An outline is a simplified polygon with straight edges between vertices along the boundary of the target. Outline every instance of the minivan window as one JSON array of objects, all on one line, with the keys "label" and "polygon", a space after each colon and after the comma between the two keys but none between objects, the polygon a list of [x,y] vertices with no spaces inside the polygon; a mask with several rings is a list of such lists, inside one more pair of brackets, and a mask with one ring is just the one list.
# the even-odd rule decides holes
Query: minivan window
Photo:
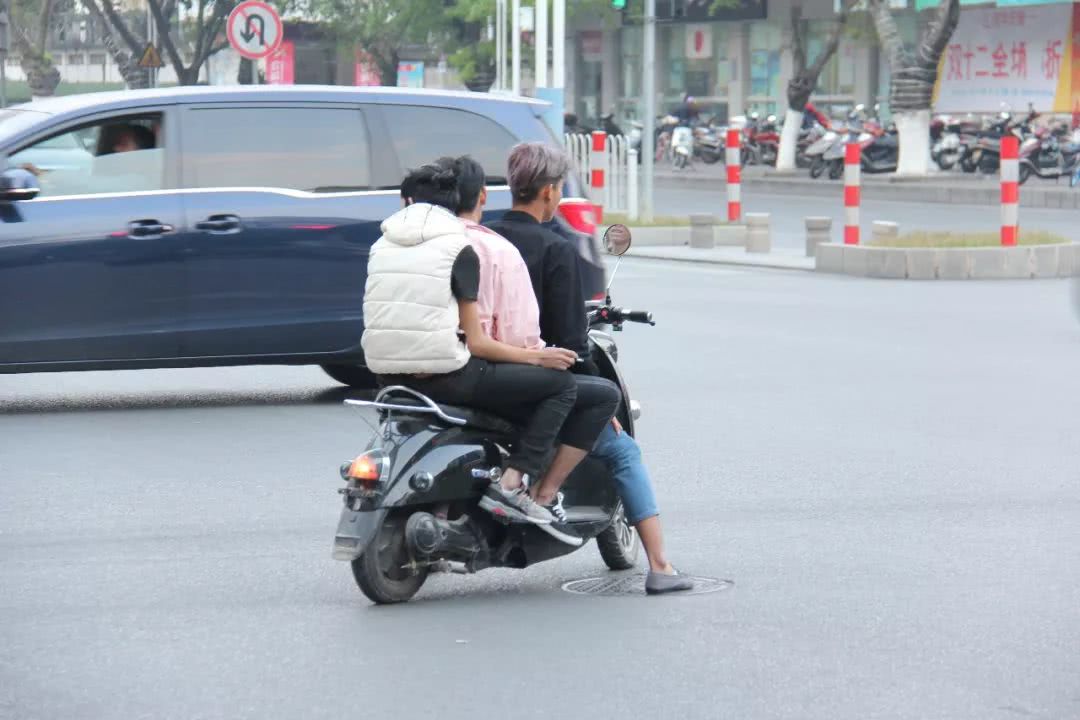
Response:
[{"label": "minivan window", "polygon": [[[393,147],[398,157],[403,171],[415,169],[440,157],[469,155],[483,167],[490,184],[505,184],[507,162],[510,151],[518,141],[505,127],[490,119],[470,112],[449,108],[401,105],[384,105],[382,109]],[[401,177],[380,184],[389,186],[400,183]]]},{"label": "minivan window", "polygon": [[93,194],[126,193],[159,190],[163,188],[164,160],[162,115],[158,114],[115,117],[54,135],[19,150],[8,158],[9,166],[23,169],[34,175],[40,188],[40,197],[51,197]]},{"label": "minivan window", "polygon": [[187,188],[263,187],[317,192],[347,192],[370,188],[369,152],[366,126],[359,109],[304,107],[222,107],[191,109],[184,114],[183,133],[182,185]]}]

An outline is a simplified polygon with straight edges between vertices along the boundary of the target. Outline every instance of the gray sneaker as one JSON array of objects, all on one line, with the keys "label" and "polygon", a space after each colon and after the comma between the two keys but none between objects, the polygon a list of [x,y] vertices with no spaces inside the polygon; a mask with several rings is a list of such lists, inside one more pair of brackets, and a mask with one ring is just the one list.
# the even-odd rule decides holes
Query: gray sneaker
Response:
[{"label": "gray sneaker", "polygon": [[690,590],[694,587],[693,579],[680,575],[676,570],[674,574],[658,573],[650,570],[645,581],[645,589],[647,594],[651,595]]},{"label": "gray sneaker", "polygon": [[542,525],[551,524],[555,519],[550,511],[536,503],[530,496],[525,486],[512,490],[507,490],[501,486],[500,482],[496,481],[491,483],[478,503],[480,507],[497,516],[518,522],[527,522]]}]

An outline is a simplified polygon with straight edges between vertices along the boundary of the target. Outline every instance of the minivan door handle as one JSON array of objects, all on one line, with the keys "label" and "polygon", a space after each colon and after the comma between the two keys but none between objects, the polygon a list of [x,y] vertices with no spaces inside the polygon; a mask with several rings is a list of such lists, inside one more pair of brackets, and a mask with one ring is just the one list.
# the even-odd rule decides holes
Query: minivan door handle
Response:
[{"label": "minivan door handle", "polygon": [[167,233],[173,232],[175,228],[171,225],[163,223],[158,220],[152,219],[146,219],[133,221],[128,223],[128,238],[147,239],[159,237]]},{"label": "minivan door handle", "polygon": [[196,230],[213,234],[229,234],[241,231],[241,222],[239,216],[226,214],[224,215],[213,215],[202,221],[195,223]]}]

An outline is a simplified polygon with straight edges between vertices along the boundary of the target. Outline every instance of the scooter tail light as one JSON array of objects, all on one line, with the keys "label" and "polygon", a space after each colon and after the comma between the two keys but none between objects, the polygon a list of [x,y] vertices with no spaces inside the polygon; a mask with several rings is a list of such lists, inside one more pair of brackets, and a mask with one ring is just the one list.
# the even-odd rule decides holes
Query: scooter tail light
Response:
[{"label": "scooter tail light", "polygon": [[358,456],[350,462],[343,464],[341,470],[342,479],[352,480],[366,486],[373,486],[381,480],[388,466],[388,457],[382,450],[372,450]]}]

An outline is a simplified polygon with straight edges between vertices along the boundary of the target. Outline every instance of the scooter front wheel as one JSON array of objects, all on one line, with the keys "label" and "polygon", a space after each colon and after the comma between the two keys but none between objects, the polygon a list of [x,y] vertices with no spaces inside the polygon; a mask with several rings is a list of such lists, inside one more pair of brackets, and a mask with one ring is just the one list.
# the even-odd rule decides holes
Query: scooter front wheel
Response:
[{"label": "scooter front wheel", "polygon": [[828,178],[832,180],[838,180],[843,176],[844,170],[844,163],[840,160],[829,160]]},{"label": "scooter front wheel", "polygon": [[377,604],[394,604],[408,601],[418,592],[428,576],[428,567],[412,569],[405,537],[405,517],[398,513],[390,513],[361,555],[352,561],[352,571],[357,585],[367,598]]},{"label": "scooter front wheel", "polygon": [[819,156],[815,156],[811,162],[809,170],[809,174],[812,179],[818,179],[825,171],[827,166],[824,160]]},{"label": "scooter front wheel", "polygon": [[627,570],[637,566],[640,549],[640,541],[636,531],[628,522],[621,504],[611,524],[595,538],[602,558],[609,568],[613,570]]}]

